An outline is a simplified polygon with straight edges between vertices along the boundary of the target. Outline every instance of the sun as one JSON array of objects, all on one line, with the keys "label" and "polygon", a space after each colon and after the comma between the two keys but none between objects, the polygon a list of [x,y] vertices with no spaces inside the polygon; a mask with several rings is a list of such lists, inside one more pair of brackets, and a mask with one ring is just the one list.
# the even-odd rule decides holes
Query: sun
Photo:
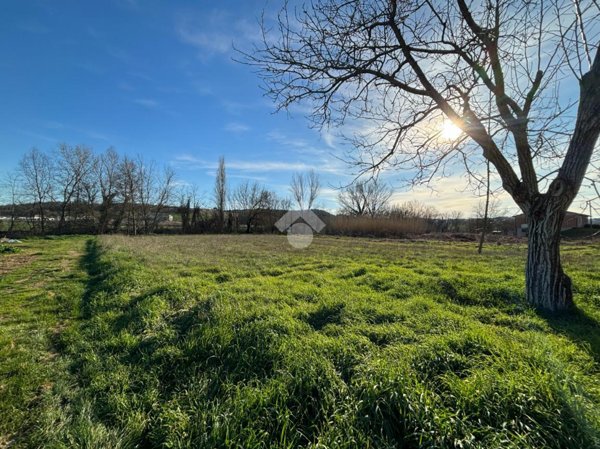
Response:
[{"label": "sun", "polygon": [[462,134],[462,130],[451,121],[444,121],[442,124],[441,133],[441,137],[446,140],[450,141],[455,140]]}]

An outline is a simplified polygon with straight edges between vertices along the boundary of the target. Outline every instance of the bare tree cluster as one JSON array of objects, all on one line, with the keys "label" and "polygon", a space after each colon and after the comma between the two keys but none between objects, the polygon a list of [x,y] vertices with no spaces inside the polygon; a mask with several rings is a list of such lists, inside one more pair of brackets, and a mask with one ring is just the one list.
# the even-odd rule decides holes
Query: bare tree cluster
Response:
[{"label": "bare tree cluster", "polygon": [[184,233],[198,233],[207,231],[213,224],[208,215],[209,214],[203,213],[202,203],[195,187],[186,187],[179,193],[179,205],[176,211],[179,213],[181,221],[181,231]]},{"label": "bare tree cluster", "polygon": [[286,201],[279,199],[275,192],[270,191],[256,182],[245,181],[236,187],[231,194],[230,204],[232,205],[232,213],[234,213],[236,218],[236,223],[242,222],[245,227],[245,232],[250,234],[252,226],[261,225],[269,230],[278,218],[280,214],[285,212]]},{"label": "bare tree cluster", "polygon": [[212,207],[203,207],[198,195],[196,187],[188,187],[182,191],[177,211],[181,217],[181,229],[185,233],[222,232],[242,232],[249,233],[254,231],[269,232],[276,230],[274,224],[282,215],[290,209],[291,203],[290,199],[280,197],[273,191],[258,183],[247,180],[235,186],[230,186],[227,180],[227,172],[224,158],[220,156],[211,197],[208,203],[212,203]]},{"label": "bare tree cluster", "polygon": [[307,173],[295,173],[292,177],[290,185],[290,191],[295,202],[301,211],[312,209],[319,194],[321,189],[321,185],[319,177],[314,170],[311,170]]},{"label": "bare tree cluster", "polygon": [[389,206],[389,201],[393,193],[391,188],[386,184],[381,182],[376,179],[371,179],[367,181],[358,181],[344,189],[338,196],[338,201],[340,205],[342,213],[358,216],[367,215],[373,217],[381,214],[388,210]]},{"label": "bare tree cluster", "polygon": [[164,210],[171,203],[174,186],[174,172],[169,168],[161,169],[139,157],[135,159],[119,155],[111,148],[97,155],[89,148],[81,145],[73,146],[61,144],[54,153],[46,153],[34,148],[23,156],[16,171],[6,178],[5,187],[10,193],[11,204],[10,231],[14,228],[16,221],[26,222],[36,232],[42,233],[95,232],[101,233],[123,230],[130,234],[149,233],[155,230]]}]

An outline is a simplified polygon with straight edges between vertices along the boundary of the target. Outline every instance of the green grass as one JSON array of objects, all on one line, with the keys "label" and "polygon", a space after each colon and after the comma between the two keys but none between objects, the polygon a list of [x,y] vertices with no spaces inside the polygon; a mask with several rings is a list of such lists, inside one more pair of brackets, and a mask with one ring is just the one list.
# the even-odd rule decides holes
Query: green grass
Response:
[{"label": "green grass", "polygon": [[41,429],[39,420],[46,411],[52,408],[45,400],[53,394],[62,394],[61,390],[70,388],[71,379],[65,361],[58,354],[55,341],[60,332],[77,316],[77,311],[86,283],[87,275],[78,263],[83,253],[85,240],[81,238],[64,239],[35,239],[11,246],[0,245],[0,303],[0,447],[10,447],[27,439],[33,443],[33,434]]},{"label": "green grass", "polygon": [[[491,246],[479,257],[471,243],[407,242],[318,237],[307,251],[292,250],[283,236],[215,236],[106,237],[88,240],[80,267],[72,267],[69,280],[52,275],[46,282],[64,289],[68,298],[63,308],[68,319],[57,336],[24,345],[42,354],[50,344],[59,355],[49,367],[63,385],[43,389],[35,407],[1,432],[19,435],[17,445],[50,447],[363,448],[592,448],[600,445],[600,278],[598,245],[567,245],[562,252],[567,272],[573,277],[579,311],[567,317],[542,316],[523,304],[523,245]],[[10,295],[15,323],[28,312],[31,292]],[[82,246],[82,239],[28,242],[31,249],[55,244],[58,251]],[[48,335],[61,312],[48,310],[35,327]],[[32,375],[22,381],[27,385],[44,385],[45,380]],[[1,405],[17,403],[9,397]],[[21,257],[25,251],[3,257]],[[3,277],[0,288],[9,288]]]}]

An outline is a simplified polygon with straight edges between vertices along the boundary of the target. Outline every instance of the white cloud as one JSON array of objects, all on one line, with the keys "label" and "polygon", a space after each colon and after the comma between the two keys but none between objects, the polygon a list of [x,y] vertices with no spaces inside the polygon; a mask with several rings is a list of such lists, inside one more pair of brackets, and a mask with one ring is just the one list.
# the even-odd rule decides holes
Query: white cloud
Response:
[{"label": "white cloud", "polygon": [[182,42],[197,48],[199,52],[198,57],[202,60],[206,60],[215,55],[226,55],[231,54],[234,48],[249,50],[251,44],[258,41],[261,37],[259,25],[244,19],[237,19],[228,11],[215,9],[208,14],[191,11],[181,11],[175,18],[175,32]]},{"label": "white cloud", "polygon": [[218,25],[224,22],[224,12],[216,10],[207,15],[201,15],[190,13],[177,15],[175,23],[175,30],[177,35],[182,42],[193,46],[200,50],[199,58],[204,58],[212,56],[216,54],[227,54],[232,48],[233,35],[222,30],[229,30],[232,28]]},{"label": "white cloud", "polygon": [[319,195],[322,199],[329,200],[327,201],[337,203],[337,199],[339,195],[340,191],[340,190],[334,188],[326,187],[322,187],[320,190]]},{"label": "white cloud", "polygon": [[186,188],[193,187],[193,185],[190,181],[175,179],[172,184],[175,188]]},{"label": "white cloud", "polygon": [[194,30],[185,22],[177,27],[177,32],[182,41],[197,47],[205,52],[202,56],[211,55],[217,53],[227,53],[230,49],[232,45],[230,36],[220,33],[212,33],[210,34],[203,31]]},{"label": "white cloud", "polygon": [[326,149],[316,147],[306,140],[301,138],[292,137],[277,130],[272,130],[266,134],[267,140],[277,143],[287,150],[291,148],[293,149],[295,153],[305,155],[312,155],[320,157],[329,153]]},{"label": "white cloud", "polygon": [[[228,178],[240,179],[247,180],[252,180],[260,182],[268,182],[269,178],[265,176],[250,176],[246,174],[241,175],[233,174],[228,174]],[[213,176],[215,174],[211,172]]]},{"label": "white cloud", "polygon": [[[468,189],[466,178],[462,176],[455,175],[437,180],[429,186],[417,186],[409,190],[403,191],[396,191],[391,198],[391,203],[398,205],[408,201],[418,201],[428,206],[434,206],[439,212],[460,211],[466,217],[472,216],[475,208],[482,198],[472,191]],[[506,192],[500,191],[494,195],[500,202],[502,208],[507,210],[508,214],[518,213],[518,208]]]},{"label": "white cloud", "polygon": [[242,123],[236,122],[231,122],[227,124],[226,124],[224,128],[224,130],[229,132],[236,133],[241,133],[246,132],[250,130],[249,126]]},{"label": "white cloud", "polygon": [[[253,173],[272,172],[302,172],[312,170],[323,173],[339,174],[339,168],[335,167],[318,164],[310,164],[302,162],[268,161],[227,160],[226,165],[227,169]],[[217,169],[217,163],[203,160],[190,155],[180,155],[175,158],[173,164],[182,168],[193,169]]]},{"label": "white cloud", "polygon": [[332,133],[330,129],[326,129],[324,128],[321,132],[321,137],[327,146],[333,149],[335,149],[336,148],[335,143],[335,137],[333,133]]},{"label": "white cloud", "polygon": [[227,113],[234,115],[240,115],[248,113],[248,110],[257,108],[260,105],[256,103],[247,103],[235,101],[224,99],[220,99],[220,104]]}]

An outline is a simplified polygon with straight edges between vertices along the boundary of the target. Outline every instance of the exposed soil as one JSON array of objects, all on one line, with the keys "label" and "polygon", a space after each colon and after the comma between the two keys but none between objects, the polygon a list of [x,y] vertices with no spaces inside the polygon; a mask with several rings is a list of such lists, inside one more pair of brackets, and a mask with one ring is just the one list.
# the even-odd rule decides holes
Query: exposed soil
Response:
[{"label": "exposed soil", "polygon": [[0,275],[4,275],[17,269],[21,267],[29,264],[34,261],[37,257],[33,254],[15,254],[13,255],[7,255],[0,257]]}]

